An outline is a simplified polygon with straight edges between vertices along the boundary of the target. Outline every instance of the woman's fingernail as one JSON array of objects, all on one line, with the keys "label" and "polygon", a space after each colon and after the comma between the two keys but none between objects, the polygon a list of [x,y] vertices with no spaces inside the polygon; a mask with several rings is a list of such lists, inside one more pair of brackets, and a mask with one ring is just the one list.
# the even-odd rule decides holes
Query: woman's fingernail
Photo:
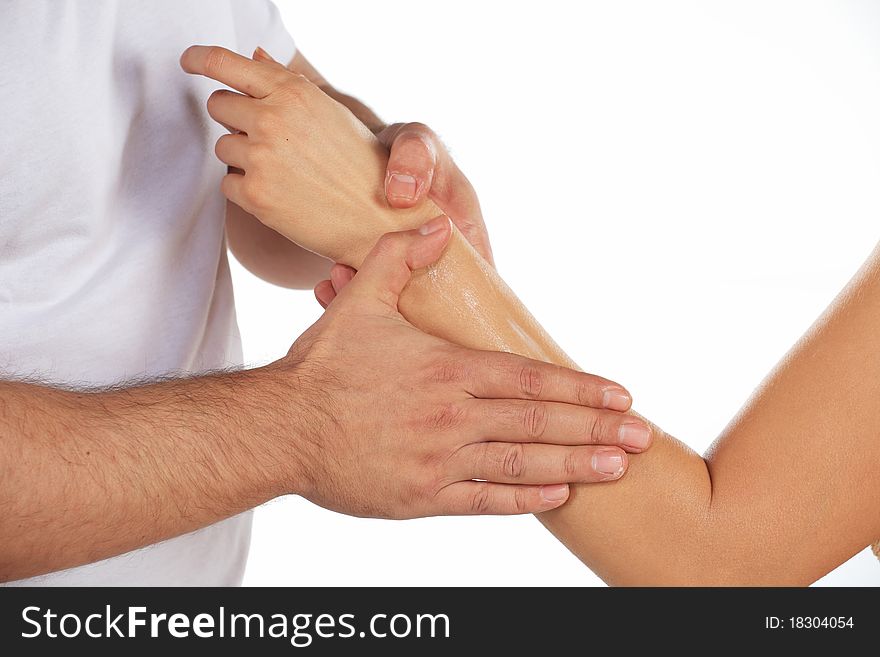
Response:
[{"label": "woman's fingernail", "polygon": [[259,46],[255,49],[253,59],[260,59],[271,62],[275,62],[274,58],[273,58],[261,47]]},{"label": "woman's fingernail", "polygon": [[420,227],[417,231],[423,236],[431,234],[443,229],[449,224],[449,220],[447,216],[441,215],[429,221]]},{"label": "woman's fingernail", "polygon": [[388,197],[392,197],[409,200],[413,200],[416,196],[418,187],[416,178],[411,175],[399,173],[393,173],[388,180],[386,193]]},{"label": "woman's fingernail", "polygon": [[622,444],[635,449],[644,449],[648,447],[651,439],[651,432],[648,427],[640,423],[627,423],[620,426],[619,431],[619,439]]},{"label": "woman's fingernail", "polygon": [[548,485],[542,486],[541,492],[543,497],[546,501],[555,503],[566,499],[569,494],[569,488],[567,484],[557,484],[555,485]]},{"label": "woman's fingernail", "polygon": [[632,399],[628,393],[620,389],[612,388],[604,391],[603,396],[603,407],[610,410],[621,411],[626,411],[631,407]]},{"label": "woman's fingernail", "polygon": [[595,472],[615,477],[622,475],[624,463],[623,457],[617,450],[599,450],[592,456],[592,466]]}]

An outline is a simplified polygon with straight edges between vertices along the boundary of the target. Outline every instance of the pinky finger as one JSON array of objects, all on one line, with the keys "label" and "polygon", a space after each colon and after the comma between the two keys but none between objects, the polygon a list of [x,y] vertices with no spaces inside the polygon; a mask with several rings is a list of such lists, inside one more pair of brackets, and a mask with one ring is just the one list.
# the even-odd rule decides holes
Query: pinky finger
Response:
[{"label": "pinky finger", "polygon": [[569,498],[569,486],[565,484],[534,486],[501,484],[479,481],[456,482],[446,487],[438,494],[437,499],[440,506],[436,513],[443,515],[510,515],[545,512],[560,506]]},{"label": "pinky finger", "polygon": [[323,280],[317,284],[314,290],[315,296],[320,305],[325,309],[326,309],[336,296],[336,294],[330,281],[328,280]]}]

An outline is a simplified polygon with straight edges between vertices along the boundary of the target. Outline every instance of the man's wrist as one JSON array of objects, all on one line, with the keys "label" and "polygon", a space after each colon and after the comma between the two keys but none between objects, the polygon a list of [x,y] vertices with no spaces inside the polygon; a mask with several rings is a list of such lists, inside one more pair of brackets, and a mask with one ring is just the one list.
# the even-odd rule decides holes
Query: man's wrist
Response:
[{"label": "man's wrist", "polygon": [[312,489],[318,461],[319,439],[327,430],[328,415],[321,410],[323,406],[318,398],[322,385],[317,379],[316,372],[305,363],[287,357],[247,373],[254,377],[253,385],[249,387],[248,400],[243,406],[244,419],[253,428],[249,431],[248,448],[264,455],[263,461],[271,464],[263,469],[265,482],[272,497],[291,494],[307,497]]}]

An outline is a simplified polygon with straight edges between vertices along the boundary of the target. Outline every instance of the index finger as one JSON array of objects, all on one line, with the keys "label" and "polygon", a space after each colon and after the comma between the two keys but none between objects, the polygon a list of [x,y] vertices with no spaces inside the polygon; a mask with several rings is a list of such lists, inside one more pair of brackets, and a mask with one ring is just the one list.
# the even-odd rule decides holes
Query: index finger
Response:
[{"label": "index finger", "polygon": [[188,73],[206,76],[254,98],[265,98],[281,84],[280,72],[277,67],[245,57],[220,46],[210,46],[194,45],[186,49],[180,57],[180,66]]},{"label": "index finger", "polygon": [[478,358],[466,384],[469,393],[479,398],[490,399],[526,399],[574,404],[623,412],[629,410],[632,402],[631,395],[619,384],[601,377],[508,353],[496,352],[486,352]]}]

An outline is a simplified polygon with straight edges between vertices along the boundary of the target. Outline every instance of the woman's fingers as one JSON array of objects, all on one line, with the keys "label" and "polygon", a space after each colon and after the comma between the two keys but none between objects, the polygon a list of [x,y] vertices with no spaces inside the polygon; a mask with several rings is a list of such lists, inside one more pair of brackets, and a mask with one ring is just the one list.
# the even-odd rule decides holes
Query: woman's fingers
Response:
[{"label": "woman's fingers", "polygon": [[240,173],[229,172],[225,175],[221,181],[221,191],[226,198],[243,209],[253,214],[251,206],[243,191],[243,184],[245,176]]},{"label": "woman's fingers", "polygon": [[247,149],[248,139],[246,135],[240,134],[228,134],[220,137],[215,145],[215,154],[221,161],[230,166],[240,170],[246,170],[247,166]]},{"label": "woman's fingers", "polygon": [[252,123],[257,103],[256,99],[228,90],[221,89],[213,92],[207,100],[207,112],[216,121],[228,129],[248,133]]},{"label": "woman's fingers", "polygon": [[195,45],[186,49],[180,59],[180,66],[188,73],[202,75],[215,80],[253,98],[264,98],[277,89],[284,83],[287,73],[270,64],[253,60],[221,47]]},{"label": "woman's fingers", "polygon": [[651,431],[647,424],[638,418],[618,412],[581,406],[573,404],[516,400],[496,400],[470,399],[462,405],[463,413],[474,418],[467,430],[477,431],[483,440],[513,442],[524,442],[574,446],[593,445],[619,446],[628,451],[637,453],[647,449],[652,439]]},{"label": "woman's fingers", "polygon": [[464,479],[478,479],[498,483],[535,485],[558,483],[591,483],[615,480],[622,476],[627,466],[626,452],[616,447],[592,446],[568,447],[554,445],[490,442],[470,444],[456,451],[446,464],[449,476]]},{"label": "woman's fingers", "polygon": [[277,67],[287,68],[282,64],[278,62],[266,51],[262,47],[258,46],[251,57],[256,61],[262,62]]}]

